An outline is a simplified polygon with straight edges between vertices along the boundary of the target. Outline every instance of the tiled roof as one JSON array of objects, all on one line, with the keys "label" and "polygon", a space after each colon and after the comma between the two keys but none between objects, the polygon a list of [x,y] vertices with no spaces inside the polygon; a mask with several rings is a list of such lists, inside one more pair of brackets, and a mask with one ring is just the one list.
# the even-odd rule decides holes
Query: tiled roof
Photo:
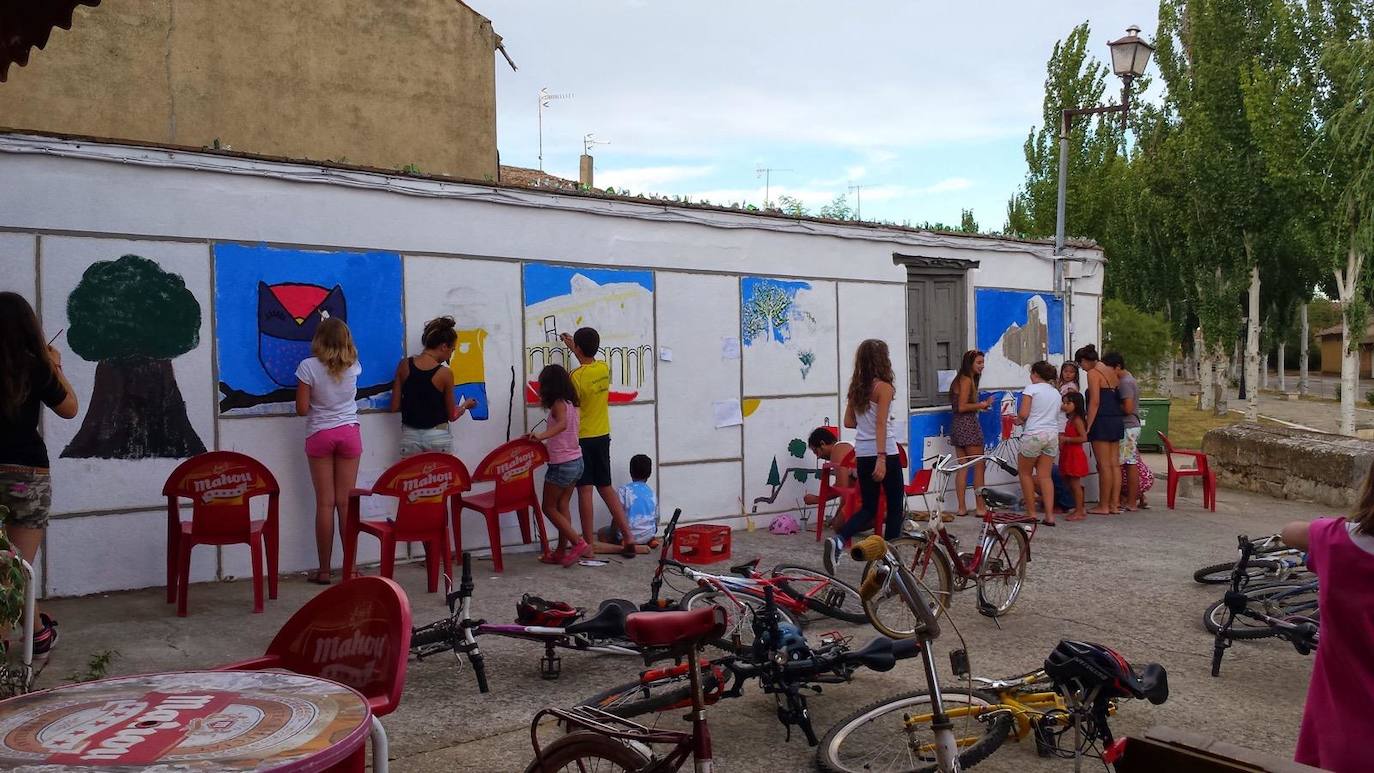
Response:
[{"label": "tiled roof", "polygon": [[499,183],[518,186],[562,190],[579,190],[579,182],[549,174],[540,170],[514,166],[500,165],[499,170]]},{"label": "tiled roof", "polygon": [[[1342,333],[1342,327],[1338,325],[1317,331],[1317,336],[1321,338],[1332,336],[1340,337]],[[1365,335],[1361,342],[1366,343],[1374,342],[1374,321],[1367,326]]]},{"label": "tiled roof", "polygon": [[32,47],[45,48],[53,28],[71,29],[75,7],[82,5],[98,6],[101,0],[0,0],[0,82],[6,82],[10,64],[27,65]]}]

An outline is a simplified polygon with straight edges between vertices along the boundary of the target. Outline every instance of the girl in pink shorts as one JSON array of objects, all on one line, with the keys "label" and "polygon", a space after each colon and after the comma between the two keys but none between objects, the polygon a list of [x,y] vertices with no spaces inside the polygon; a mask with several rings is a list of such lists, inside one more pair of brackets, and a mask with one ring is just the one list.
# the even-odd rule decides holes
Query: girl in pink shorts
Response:
[{"label": "girl in pink shorts", "polygon": [[320,322],[311,344],[312,356],[301,361],[297,369],[296,413],[307,418],[308,435],[304,445],[315,491],[316,513],[316,536],[319,569],[308,581],[322,585],[330,585],[335,511],[343,524],[349,494],[356,482],[362,448],[356,404],[356,383],[361,371],[356,348],[347,325],[340,319],[329,317]]}]

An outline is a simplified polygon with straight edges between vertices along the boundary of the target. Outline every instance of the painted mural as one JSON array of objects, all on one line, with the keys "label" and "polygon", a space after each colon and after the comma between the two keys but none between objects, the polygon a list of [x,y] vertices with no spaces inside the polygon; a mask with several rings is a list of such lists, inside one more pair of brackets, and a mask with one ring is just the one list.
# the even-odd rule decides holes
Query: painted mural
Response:
[{"label": "painted mural", "polygon": [[450,358],[449,365],[454,381],[455,400],[458,404],[469,399],[476,401],[476,405],[469,410],[467,415],[477,421],[487,421],[490,415],[490,407],[486,386],[485,359],[484,353],[487,331],[480,328],[473,329],[458,329],[454,353]]},{"label": "painted mural", "polygon": [[744,360],[745,393],[753,395],[800,394],[833,390],[836,377],[834,350],[836,342],[834,283],[790,280],[761,277],[743,277],[740,281],[740,311],[742,352]]},{"label": "painted mural", "polygon": [[986,366],[982,378],[982,384],[992,387],[1023,387],[1029,380],[1029,365],[1042,359],[1058,363],[1063,357],[1064,324],[1063,301],[1052,294],[988,288],[980,288],[975,291],[976,347],[986,353]]},{"label": "painted mural", "polygon": [[580,327],[594,327],[601,336],[601,351],[595,356],[608,364],[611,376],[610,402],[619,404],[654,399],[654,276],[648,271],[586,268],[529,263],[524,265],[524,292],[526,401],[531,404],[537,403],[537,375],[548,363],[560,364],[572,371],[577,365],[575,358],[558,340],[561,333],[571,334]]},{"label": "painted mural", "polygon": [[73,352],[96,365],[93,391],[80,429],[60,453],[62,458],[140,459],[151,458],[185,458],[207,450],[188,418],[186,404],[174,374],[173,360],[199,346],[202,308],[180,275],[169,273],[153,260],[129,253],[113,261],[97,261],[87,268],[66,302],[70,326],[66,338]]},{"label": "painted mural", "polygon": [[310,356],[310,342],[320,321],[333,316],[349,324],[363,369],[358,381],[359,408],[379,408],[387,406],[396,361],[402,356],[401,259],[396,253],[285,250],[261,245],[218,244],[214,246],[216,335],[219,367],[220,414],[294,414],[295,370],[300,361]]}]

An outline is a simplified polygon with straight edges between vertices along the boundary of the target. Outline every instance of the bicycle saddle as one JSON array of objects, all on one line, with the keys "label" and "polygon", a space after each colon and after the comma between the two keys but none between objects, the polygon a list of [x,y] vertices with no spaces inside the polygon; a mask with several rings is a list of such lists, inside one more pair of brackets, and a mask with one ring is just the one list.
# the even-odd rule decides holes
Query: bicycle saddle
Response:
[{"label": "bicycle saddle", "polygon": [[634,613],[625,620],[625,633],[630,640],[644,647],[674,647],[680,645],[694,645],[706,639],[718,638],[724,633],[726,620],[725,611],[719,607],[708,606],[689,611]]},{"label": "bicycle saddle", "polygon": [[761,559],[757,557],[748,562],[734,566],[730,568],[730,573],[744,577],[749,577],[756,571]]},{"label": "bicycle saddle", "polygon": [[845,661],[858,664],[874,671],[883,672],[891,670],[895,667],[897,660],[911,657],[919,651],[920,645],[919,640],[911,639],[896,641],[889,638],[880,636],[872,640],[858,650],[847,653],[844,657]]},{"label": "bicycle saddle", "polygon": [[1021,497],[1014,494],[1003,493],[989,488],[984,488],[981,492],[984,499],[990,508],[1003,509],[1020,509],[1022,502]]},{"label": "bicycle saddle", "polygon": [[1167,674],[1163,666],[1157,663],[1148,663],[1138,676],[1140,689],[1144,697],[1152,704],[1159,705],[1166,701],[1169,693]]},{"label": "bicycle saddle", "polygon": [[565,629],[568,634],[580,634],[600,638],[616,638],[624,636],[626,631],[626,620],[630,612],[635,610],[634,604],[617,598],[604,602],[596,614],[584,620],[568,625]]}]

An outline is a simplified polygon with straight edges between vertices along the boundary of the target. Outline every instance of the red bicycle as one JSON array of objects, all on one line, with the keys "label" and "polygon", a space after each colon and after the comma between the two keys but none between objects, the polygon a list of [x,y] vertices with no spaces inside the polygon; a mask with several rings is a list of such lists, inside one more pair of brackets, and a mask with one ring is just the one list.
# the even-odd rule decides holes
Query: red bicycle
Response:
[{"label": "red bicycle", "polygon": [[[1027,563],[1031,560],[1030,545],[1039,521],[1025,513],[990,507],[982,518],[978,539],[972,552],[962,549],[957,539],[947,531],[941,518],[933,516],[923,523],[917,522],[918,532],[889,541],[889,548],[929,591],[933,611],[938,615],[947,608],[954,592],[976,587],[979,613],[992,617],[999,617],[1009,612],[1018,598],[1024,582]],[[910,636],[918,622],[890,582],[890,577],[865,607],[872,622],[879,631],[895,638]],[[937,502],[941,502],[954,476],[961,470],[990,462],[1003,464],[995,455],[980,455],[957,462],[952,454],[934,457],[933,473],[943,479]],[[985,490],[990,505],[1000,499]]]}]

